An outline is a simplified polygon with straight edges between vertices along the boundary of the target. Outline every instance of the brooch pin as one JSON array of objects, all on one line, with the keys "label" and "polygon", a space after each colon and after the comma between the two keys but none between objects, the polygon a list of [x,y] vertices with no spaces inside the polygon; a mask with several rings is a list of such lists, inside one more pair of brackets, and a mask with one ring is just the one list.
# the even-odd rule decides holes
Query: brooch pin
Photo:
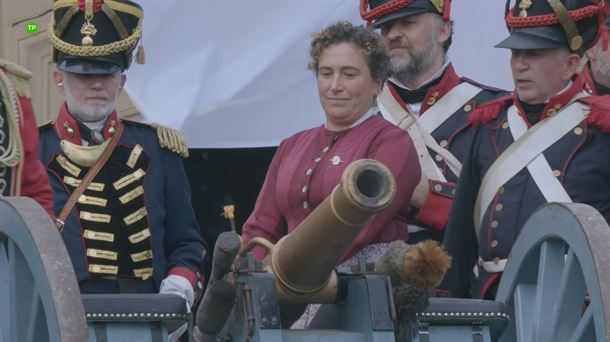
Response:
[{"label": "brooch pin", "polygon": [[334,156],[333,156],[330,160],[332,164],[336,166],[337,165],[338,165],[343,162],[340,157],[341,156],[336,155]]}]

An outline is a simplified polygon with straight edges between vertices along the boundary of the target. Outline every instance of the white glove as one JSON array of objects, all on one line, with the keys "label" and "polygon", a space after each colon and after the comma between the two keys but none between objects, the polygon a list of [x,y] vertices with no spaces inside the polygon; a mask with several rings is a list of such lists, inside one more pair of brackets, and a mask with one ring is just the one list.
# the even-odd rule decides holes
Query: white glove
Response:
[{"label": "white glove", "polygon": [[192,286],[188,280],[184,277],[177,275],[168,275],[161,283],[159,294],[170,294],[177,295],[185,299],[187,303],[189,312],[194,300],[194,290]]},{"label": "white glove", "polygon": [[[187,313],[191,313],[191,307],[194,300],[194,291],[189,281],[184,277],[177,275],[170,275],[164,279],[161,284],[159,294],[171,294],[179,296],[185,300],[187,308]],[[187,331],[187,323],[186,323],[168,335],[168,341],[175,342]]]}]

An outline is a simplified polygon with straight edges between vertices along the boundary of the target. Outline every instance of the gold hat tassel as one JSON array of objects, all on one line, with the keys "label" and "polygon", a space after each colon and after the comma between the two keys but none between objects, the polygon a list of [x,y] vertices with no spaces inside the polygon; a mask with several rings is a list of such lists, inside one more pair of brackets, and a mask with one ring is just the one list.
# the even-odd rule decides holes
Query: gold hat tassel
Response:
[{"label": "gold hat tassel", "polygon": [[141,64],[141,65],[145,63],[145,53],[142,45],[141,43],[138,47],[138,49],[136,55],[136,63]]},{"label": "gold hat tassel", "polygon": [[[143,33],[141,33],[139,42],[138,49],[136,55],[136,63],[141,65],[145,64],[145,54],[143,44]],[[141,21],[140,24],[141,26]]]}]

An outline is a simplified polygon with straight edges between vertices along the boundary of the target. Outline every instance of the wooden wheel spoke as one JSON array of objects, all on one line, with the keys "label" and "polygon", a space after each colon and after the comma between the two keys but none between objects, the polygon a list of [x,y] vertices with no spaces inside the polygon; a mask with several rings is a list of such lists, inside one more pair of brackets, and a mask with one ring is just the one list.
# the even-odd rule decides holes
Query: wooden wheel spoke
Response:
[{"label": "wooden wheel spoke", "polygon": [[[595,209],[583,204],[566,204],[550,203],[537,210],[524,225],[512,249],[511,254],[500,283],[496,300],[504,302],[513,315],[512,320],[500,341],[538,341],[542,342],[559,341],[610,341],[610,266],[606,255],[610,249],[610,228],[605,220]],[[585,294],[590,294],[590,303],[585,306]]]},{"label": "wooden wheel spoke", "polygon": [[0,341],[38,341],[80,342],[88,340],[84,310],[73,269],[62,239],[54,225],[42,207],[31,199],[15,197],[0,198],[0,304]]},{"label": "wooden wheel spoke", "polygon": [[569,340],[571,342],[578,342],[595,341],[595,335],[593,327],[594,322],[593,321],[594,317],[592,308],[589,306],[585,311],[573,332]]},{"label": "wooden wheel spoke", "polygon": [[543,242],[540,248],[538,274],[535,300],[532,320],[535,328],[534,329],[533,341],[548,341],[550,337],[545,333],[549,330],[541,329],[537,327],[543,327],[548,325],[552,315],[551,315],[557,293],[557,289],[556,285],[560,280],[564,266],[564,259],[565,243],[559,240],[548,240]]},{"label": "wooden wheel spoke", "polygon": [[585,281],[580,264],[571,250],[566,257],[566,266],[558,285],[558,297],[554,307],[553,318],[551,322],[551,329],[554,333],[555,338],[561,337],[570,336],[573,331],[580,320],[584,304],[586,289]]}]

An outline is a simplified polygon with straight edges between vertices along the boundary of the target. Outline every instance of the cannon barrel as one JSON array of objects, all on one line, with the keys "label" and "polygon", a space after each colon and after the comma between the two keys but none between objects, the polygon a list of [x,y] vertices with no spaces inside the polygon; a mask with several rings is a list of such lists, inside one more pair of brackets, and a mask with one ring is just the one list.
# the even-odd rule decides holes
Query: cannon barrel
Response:
[{"label": "cannon barrel", "polygon": [[396,191],[395,181],[389,169],[378,161],[370,159],[361,159],[350,164],[343,173],[340,182],[331,193],[294,231],[280,239],[273,249],[270,257],[264,261],[276,277],[280,300],[291,302],[333,302],[336,295],[336,276],[333,271],[363,227],[379,212],[388,206],[394,198]]}]

